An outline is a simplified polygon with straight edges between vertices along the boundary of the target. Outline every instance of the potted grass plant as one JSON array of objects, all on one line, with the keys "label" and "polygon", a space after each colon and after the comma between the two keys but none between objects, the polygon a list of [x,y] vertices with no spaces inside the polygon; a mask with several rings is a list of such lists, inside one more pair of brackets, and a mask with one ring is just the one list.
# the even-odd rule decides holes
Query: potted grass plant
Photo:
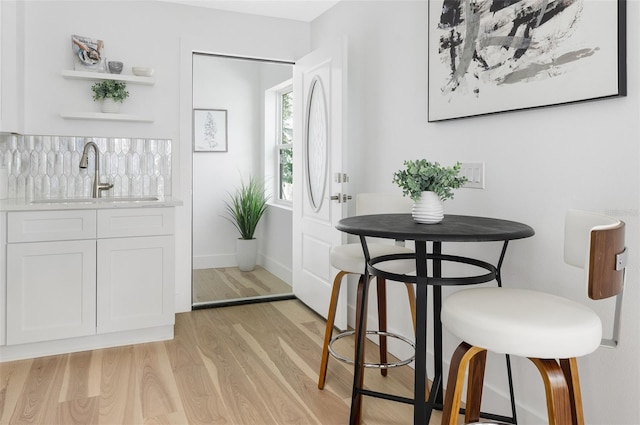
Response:
[{"label": "potted grass plant", "polygon": [[257,257],[257,241],[254,236],[258,225],[267,208],[268,195],[266,194],[264,184],[253,177],[250,177],[247,183],[243,181],[233,194],[230,194],[230,200],[225,202],[228,219],[240,233],[240,237],[237,241],[236,246],[236,255],[238,266],[241,271],[251,271],[255,268]]},{"label": "potted grass plant", "polygon": [[430,224],[441,222],[444,217],[444,209],[443,202],[447,199],[453,199],[453,190],[462,187],[467,181],[467,177],[459,175],[461,164],[458,162],[451,167],[442,166],[437,162],[431,162],[425,159],[411,161],[404,161],[405,168],[394,173],[393,180],[402,190],[404,195],[409,197],[415,202],[412,212],[415,222]]},{"label": "potted grass plant", "polygon": [[107,113],[119,113],[119,103],[121,103],[129,96],[129,92],[126,89],[126,82],[122,81],[108,80],[103,80],[94,84],[91,88],[93,92],[93,101],[102,101],[101,111]]}]

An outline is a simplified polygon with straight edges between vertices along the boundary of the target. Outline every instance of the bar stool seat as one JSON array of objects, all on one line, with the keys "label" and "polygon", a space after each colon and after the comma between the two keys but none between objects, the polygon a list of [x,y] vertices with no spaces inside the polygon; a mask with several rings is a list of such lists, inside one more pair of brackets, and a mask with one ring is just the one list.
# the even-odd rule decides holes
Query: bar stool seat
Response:
[{"label": "bar stool seat", "polygon": [[582,304],[551,294],[531,290],[510,288],[475,288],[457,292],[447,298],[441,313],[442,321],[451,332],[471,345],[485,348],[496,353],[539,358],[567,358],[583,356],[592,352],[600,345],[602,334],[601,320],[595,312]]}]

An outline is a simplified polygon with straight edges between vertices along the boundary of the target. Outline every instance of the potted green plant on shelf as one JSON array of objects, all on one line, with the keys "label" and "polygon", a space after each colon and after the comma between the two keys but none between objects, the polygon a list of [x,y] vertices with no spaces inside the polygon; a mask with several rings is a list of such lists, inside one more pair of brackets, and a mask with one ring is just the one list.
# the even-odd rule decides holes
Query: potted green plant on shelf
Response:
[{"label": "potted green plant on shelf", "polygon": [[415,222],[430,224],[437,223],[443,220],[444,216],[443,202],[448,199],[453,199],[453,190],[461,187],[467,182],[467,178],[459,174],[461,164],[458,162],[451,167],[442,166],[437,162],[431,162],[425,159],[410,161],[404,161],[405,168],[394,173],[393,180],[402,190],[404,195],[409,197],[415,202],[412,212]]},{"label": "potted green plant on shelf", "polygon": [[236,246],[236,255],[238,266],[241,271],[252,271],[255,267],[257,256],[257,241],[254,236],[258,225],[267,208],[268,195],[266,193],[264,184],[251,176],[246,184],[243,180],[240,186],[233,194],[230,194],[230,202],[225,201],[226,208],[228,215],[228,219],[240,233],[240,237],[237,241]]},{"label": "potted green plant on shelf", "polygon": [[121,103],[129,96],[129,92],[126,89],[126,82],[122,81],[108,80],[102,80],[104,81],[97,82],[92,86],[93,96],[94,101],[102,100],[102,104],[101,111],[107,113],[119,113],[119,103]]}]

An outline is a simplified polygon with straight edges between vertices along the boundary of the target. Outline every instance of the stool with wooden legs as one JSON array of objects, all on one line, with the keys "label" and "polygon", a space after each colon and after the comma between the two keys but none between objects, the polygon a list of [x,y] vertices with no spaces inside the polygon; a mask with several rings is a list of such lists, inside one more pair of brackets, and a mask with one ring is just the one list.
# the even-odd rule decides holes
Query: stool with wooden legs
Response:
[{"label": "stool with wooden legs", "polygon": [[[326,326],[321,363],[318,382],[318,388],[323,389],[325,383],[338,299],[343,278],[349,274],[360,275],[356,303],[356,311],[361,311],[358,307],[362,302],[361,289],[364,284],[363,275],[366,265],[361,243],[352,243],[334,247],[329,255],[332,267],[339,270],[334,279]],[[410,200],[399,195],[368,193],[356,195],[356,215],[360,215],[380,213],[405,213],[411,210],[412,204]],[[368,364],[364,366],[379,367],[382,374],[386,375],[389,363],[387,357],[387,336],[395,336],[387,333],[386,322],[386,280],[378,278],[376,282],[377,287],[378,331],[370,331],[379,335],[380,362],[376,364]],[[369,246],[371,258],[385,255],[407,253],[413,253],[412,249],[402,246],[385,243],[372,242]],[[398,274],[412,274],[415,270],[415,262],[410,260],[389,261],[384,267]],[[409,305],[415,333],[415,295],[413,285],[406,283]],[[366,320],[356,316],[356,328],[362,324],[366,325]],[[351,361],[331,353],[340,360]],[[338,338],[348,333],[342,333]]]},{"label": "stool with wooden legs", "polygon": [[624,244],[625,224],[615,218],[571,209],[566,215],[564,257],[565,263],[586,269],[588,297],[595,300],[617,296],[612,340],[602,340],[602,325],[599,316],[583,304],[554,295],[531,290],[508,288],[477,288],[458,291],[444,300],[441,315],[443,326],[463,340],[453,354],[446,391],[442,424],[456,425],[462,395],[465,371],[469,368],[465,417],[465,423],[476,422],[481,416],[480,407],[486,355],[487,351],[526,357],[533,362],[541,374],[545,387],[549,425],[584,425],[581,395],[576,358],[593,352],[601,345],[612,347],[617,346],[621,301],[627,256]]}]

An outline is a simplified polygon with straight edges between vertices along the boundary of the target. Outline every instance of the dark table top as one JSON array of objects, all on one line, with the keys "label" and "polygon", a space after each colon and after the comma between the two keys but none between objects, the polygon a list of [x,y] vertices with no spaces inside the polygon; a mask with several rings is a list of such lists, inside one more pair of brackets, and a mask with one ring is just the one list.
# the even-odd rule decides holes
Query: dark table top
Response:
[{"label": "dark table top", "polygon": [[534,235],[534,230],[528,225],[513,221],[491,218],[456,215],[445,215],[444,220],[436,224],[426,224],[416,223],[410,214],[377,214],[348,217],[340,220],[336,227],[340,231],[356,235],[403,240],[453,242],[505,241],[530,237]]}]

